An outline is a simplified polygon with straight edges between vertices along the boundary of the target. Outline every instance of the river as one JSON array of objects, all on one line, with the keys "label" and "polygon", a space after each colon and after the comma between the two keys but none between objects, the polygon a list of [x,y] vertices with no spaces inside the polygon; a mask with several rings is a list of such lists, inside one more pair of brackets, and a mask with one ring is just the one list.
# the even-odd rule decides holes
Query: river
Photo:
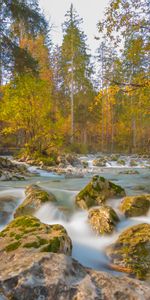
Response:
[{"label": "river", "polygon": [[[87,220],[87,212],[85,211],[76,210],[74,204],[75,196],[90,180],[93,174],[92,157],[84,157],[88,162],[90,171],[82,178],[68,178],[44,171],[38,171],[36,167],[30,167],[29,169],[34,172],[40,172],[33,177],[24,181],[6,181],[0,182],[0,204],[3,200],[11,198],[1,207],[0,216],[0,229],[2,230],[13,217],[13,213],[18,205],[22,202],[25,196],[24,191],[26,186],[33,183],[38,185],[48,191],[52,192],[57,197],[57,205],[46,203],[34,214],[43,222],[49,224],[63,224],[72,240],[73,246],[72,257],[76,259],[85,266],[98,270],[104,270],[116,274],[118,273],[110,269],[109,266],[109,262],[105,253],[105,248],[117,239],[118,235],[126,228],[132,225],[145,222],[150,224],[150,212],[145,216],[127,219],[119,211],[119,206],[121,199],[112,199],[107,201],[107,204],[112,206],[119,216],[120,220],[116,228],[116,231],[111,235],[107,235],[99,237],[91,230]],[[135,169],[139,172],[136,174],[124,174],[123,172],[128,166],[120,167],[116,165],[108,165],[102,169],[97,168],[97,173],[102,176],[125,188],[126,194],[129,195],[136,195],[146,193],[150,193],[150,176],[149,169],[145,163],[140,161],[141,165]]]}]

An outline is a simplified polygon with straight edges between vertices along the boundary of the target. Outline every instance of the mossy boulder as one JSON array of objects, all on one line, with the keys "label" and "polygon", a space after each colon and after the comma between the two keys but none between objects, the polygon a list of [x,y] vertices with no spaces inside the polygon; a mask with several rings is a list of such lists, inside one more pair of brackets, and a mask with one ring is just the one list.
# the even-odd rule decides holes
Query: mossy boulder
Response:
[{"label": "mossy boulder", "polygon": [[150,207],[150,195],[140,195],[138,196],[131,196],[125,197],[121,203],[120,208],[120,210],[124,213],[126,217],[134,217],[144,215],[147,213]]},{"label": "mossy boulder", "polygon": [[111,207],[107,206],[99,206],[101,207],[91,209],[89,212],[88,219],[91,226],[96,233],[99,234],[111,233],[114,229],[119,219],[116,213]]},{"label": "mossy boulder", "polygon": [[51,193],[49,193],[43,190],[43,189],[36,185],[31,185],[27,187],[25,191],[26,197],[22,204],[16,209],[14,216],[17,217],[23,215],[31,215],[35,213],[41,206],[43,204],[47,202],[55,202],[56,200],[55,196]]},{"label": "mossy boulder", "polygon": [[97,158],[99,159],[95,159],[93,162],[93,166],[100,167],[105,167],[106,165],[107,159],[103,158]]},{"label": "mossy boulder", "polygon": [[63,226],[59,225],[47,225],[40,222],[37,218],[30,216],[21,216],[13,220],[4,230],[0,232],[0,254],[2,255],[3,252],[10,252],[15,251],[22,248],[32,252],[51,252],[62,253],[70,255],[72,247],[71,241],[66,231]]},{"label": "mossy boulder", "polygon": [[79,193],[76,197],[76,205],[82,209],[88,209],[93,206],[102,205],[104,202],[105,204],[106,199],[109,198],[116,196],[125,196],[125,192],[123,188],[109,181],[103,177],[97,175],[95,176],[94,176],[89,184],[82,190]]},{"label": "mossy boulder", "polygon": [[112,268],[120,271],[130,273],[140,279],[150,279],[150,224],[143,223],[143,224],[136,225],[129,228],[124,231],[123,232],[115,243],[107,248],[107,253],[111,260],[112,264],[111,263]]}]

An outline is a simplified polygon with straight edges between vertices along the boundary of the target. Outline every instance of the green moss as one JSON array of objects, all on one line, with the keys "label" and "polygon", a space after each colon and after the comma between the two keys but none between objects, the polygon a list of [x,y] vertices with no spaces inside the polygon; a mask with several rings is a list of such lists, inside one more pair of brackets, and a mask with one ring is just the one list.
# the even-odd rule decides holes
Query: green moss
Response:
[{"label": "green moss", "polygon": [[[28,216],[23,216],[16,218],[18,219],[13,220],[12,225],[13,223],[13,227],[21,227],[22,229],[25,228],[25,229],[28,228],[37,227],[35,228],[40,227],[40,223],[38,219],[34,217],[29,216],[27,215]],[[11,222],[10,225],[11,227]]]},{"label": "green moss", "polygon": [[119,163],[117,164],[124,165],[125,165],[125,161],[121,159],[117,161]]},{"label": "green moss", "polygon": [[57,253],[59,251],[60,245],[60,241],[58,237],[54,237],[49,243],[47,246],[42,249],[42,252],[52,252]]},{"label": "green moss", "polygon": [[140,225],[133,226],[124,231],[119,237],[117,241],[112,248],[111,251],[112,258],[115,257],[115,261],[118,265],[122,265],[132,270],[132,273],[136,275],[137,278],[144,279],[150,272],[150,224],[138,224]]},{"label": "green moss", "polygon": [[109,182],[109,186],[111,190],[112,189],[117,193],[115,194],[121,195],[119,194],[125,195],[125,193],[124,189],[120,186],[117,185],[112,182]]},{"label": "green moss", "polygon": [[41,245],[37,242],[36,241],[29,243],[25,243],[23,246],[23,248],[39,248],[40,246]]},{"label": "green moss", "polygon": [[5,237],[6,236],[6,232],[3,230],[4,231],[0,232],[0,237]]},{"label": "green moss", "polygon": [[[67,239],[67,233],[63,226],[59,225],[50,225],[42,224],[37,218],[29,216],[22,216],[15,219],[9,224],[1,235],[1,237],[6,236],[5,240],[1,239],[0,250],[12,251],[18,248],[18,247],[27,249],[32,248],[37,249],[38,252],[42,251],[51,252],[58,252],[60,249],[60,244],[62,251],[66,254],[70,253],[71,243],[69,239]],[[68,243],[68,251],[65,247],[64,250],[63,249],[65,243]]]},{"label": "green moss", "polygon": [[144,195],[140,195],[142,196],[135,196],[125,197],[122,202],[120,206],[121,211],[124,212],[126,217],[131,217],[138,216],[146,214],[150,206],[150,196]]},{"label": "green moss", "polygon": [[18,240],[17,242],[12,243],[6,246],[5,250],[7,251],[5,252],[10,252],[17,249],[21,244]]},{"label": "green moss", "polygon": [[76,197],[76,204],[80,207],[86,209],[96,205],[99,205],[104,204],[105,200],[110,197],[119,195],[125,195],[125,192],[123,188],[119,186],[114,184],[115,183],[110,182],[103,177],[97,175],[95,176],[94,176],[90,183],[88,183],[86,187],[82,190],[79,193]]}]

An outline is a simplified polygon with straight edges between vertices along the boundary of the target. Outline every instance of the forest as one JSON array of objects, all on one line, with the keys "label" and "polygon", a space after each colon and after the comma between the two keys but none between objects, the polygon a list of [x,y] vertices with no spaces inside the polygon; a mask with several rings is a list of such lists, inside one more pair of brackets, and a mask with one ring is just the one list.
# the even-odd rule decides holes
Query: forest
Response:
[{"label": "forest", "polygon": [[63,40],[61,45],[54,45],[51,35],[52,25],[46,19],[39,7],[38,0],[4,0],[1,4],[1,50],[0,73],[1,90],[0,113],[0,129],[1,151],[8,149],[17,149],[25,155],[52,159],[58,153],[68,153],[73,152],[82,154],[95,152],[146,153],[150,150],[149,123],[150,119],[149,110],[149,32],[148,26],[149,16],[149,0],[132,0],[111,0],[105,11],[104,17],[97,25],[97,50],[94,56],[90,54],[90,51],[86,36],[82,29],[83,21],[74,8],[72,4],[66,13],[62,27],[63,33]]},{"label": "forest", "polygon": [[[149,89],[150,85],[149,72],[150,61],[149,24],[150,0],[96,0],[92,1],[80,0],[1,0],[0,5],[1,22],[0,26],[0,300],[150,300],[150,112]],[[54,19],[48,19],[50,13]]]}]

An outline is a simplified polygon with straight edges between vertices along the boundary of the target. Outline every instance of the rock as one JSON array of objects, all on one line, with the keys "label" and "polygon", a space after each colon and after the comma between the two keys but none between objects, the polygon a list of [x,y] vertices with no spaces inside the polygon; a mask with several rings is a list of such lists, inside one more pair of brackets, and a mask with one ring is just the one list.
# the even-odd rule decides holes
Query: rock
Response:
[{"label": "rock", "polygon": [[138,165],[136,161],[132,159],[131,158],[130,165],[130,166],[135,167]]},{"label": "rock", "polygon": [[82,161],[82,164],[83,168],[88,168],[88,161]]},{"label": "rock", "polygon": [[135,276],[141,279],[150,279],[150,224],[144,224],[141,224],[133,226],[125,230],[119,237],[115,243],[107,248],[107,253],[110,258],[112,262],[111,267],[117,270],[133,274]]},{"label": "rock", "polygon": [[71,172],[70,173],[66,173],[65,176],[66,179],[72,178],[70,179],[75,178],[83,178],[84,176],[85,175],[81,172],[73,172],[75,173]]},{"label": "rock", "polygon": [[125,192],[123,188],[107,180],[103,177],[97,175],[95,176],[94,176],[89,184],[82,190],[79,193],[76,197],[76,205],[82,209],[89,209],[90,207],[100,205],[104,203],[107,198],[110,198],[114,196],[124,196],[125,194]]},{"label": "rock", "polygon": [[111,233],[114,229],[115,226],[119,220],[119,219],[116,213],[111,207],[107,206],[99,206],[101,207],[91,209],[88,216],[89,222],[94,231],[98,234]]},{"label": "rock", "polygon": [[126,160],[120,159],[116,162],[121,165],[125,165],[126,164],[125,161]]},{"label": "rock", "polygon": [[129,175],[127,174],[131,175],[135,175],[140,173],[136,170],[130,169],[131,170],[120,171],[119,174],[126,174]]},{"label": "rock", "polygon": [[107,273],[89,270],[82,266],[75,260],[62,254],[50,253],[35,253],[34,256],[22,249],[13,255],[9,254],[1,259],[0,257],[0,299],[30,300],[104,300],[149,300],[150,288],[146,283],[130,278],[124,276],[122,277],[115,277]]},{"label": "rock", "polygon": [[118,154],[113,154],[110,156],[110,160],[113,161],[117,161],[119,159],[120,155]]},{"label": "rock", "polygon": [[13,212],[17,206],[17,202],[18,202],[16,198],[12,196],[0,196],[0,225],[5,224],[7,223]]},{"label": "rock", "polygon": [[106,165],[107,160],[104,158],[100,158],[93,160],[93,166],[101,167],[105,167]]},{"label": "rock", "polygon": [[79,159],[78,159],[76,155],[71,154],[67,154],[66,157],[67,162],[72,166],[75,167],[81,167],[81,163]]},{"label": "rock", "polygon": [[8,159],[1,157],[0,158],[0,181],[17,180],[25,180],[25,177],[23,176],[31,176],[31,174],[24,165],[16,164]]},{"label": "rock", "polygon": [[25,191],[26,197],[22,204],[18,207],[14,215],[16,217],[20,216],[21,215],[28,215],[35,213],[41,206],[43,204],[46,202],[55,202],[56,200],[55,196],[51,193],[49,193],[40,188],[39,186],[35,185],[31,185],[27,187]]},{"label": "rock", "polygon": [[66,231],[63,226],[59,225],[47,225],[40,222],[37,218],[30,216],[22,216],[18,217],[11,222],[7,226],[4,230],[0,232],[0,256],[3,256],[3,254],[11,252],[13,253],[18,251],[18,249],[25,249],[31,253],[42,252],[53,252],[62,253],[70,255],[72,247],[71,241]]},{"label": "rock", "polygon": [[139,196],[131,196],[125,197],[121,203],[120,208],[120,210],[124,213],[126,217],[134,217],[144,215],[147,213],[150,207],[150,195],[141,195]]}]

